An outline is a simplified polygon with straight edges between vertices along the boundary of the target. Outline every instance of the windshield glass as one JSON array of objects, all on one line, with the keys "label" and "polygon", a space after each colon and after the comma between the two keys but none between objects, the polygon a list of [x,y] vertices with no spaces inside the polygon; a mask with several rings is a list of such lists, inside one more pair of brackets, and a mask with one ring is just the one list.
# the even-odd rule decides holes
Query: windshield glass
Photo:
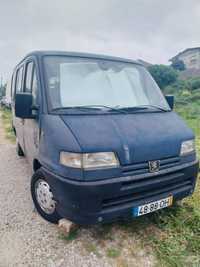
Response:
[{"label": "windshield glass", "polygon": [[159,88],[145,68],[137,64],[106,60],[61,56],[44,56],[44,62],[46,77],[46,82],[52,110],[53,109],[82,106],[106,106],[118,108],[134,107],[144,105],[158,106],[169,111],[169,107]]}]

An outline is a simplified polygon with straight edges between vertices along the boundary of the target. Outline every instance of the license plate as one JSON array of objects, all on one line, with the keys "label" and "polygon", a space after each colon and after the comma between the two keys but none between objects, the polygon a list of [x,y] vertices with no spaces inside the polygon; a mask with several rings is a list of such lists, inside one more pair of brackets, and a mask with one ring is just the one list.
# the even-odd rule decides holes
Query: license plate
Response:
[{"label": "license plate", "polygon": [[156,201],[143,205],[136,207],[133,208],[133,216],[139,216],[147,214],[155,211],[161,209],[165,208],[172,205],[173,201],[173,196],[172,196]]}]

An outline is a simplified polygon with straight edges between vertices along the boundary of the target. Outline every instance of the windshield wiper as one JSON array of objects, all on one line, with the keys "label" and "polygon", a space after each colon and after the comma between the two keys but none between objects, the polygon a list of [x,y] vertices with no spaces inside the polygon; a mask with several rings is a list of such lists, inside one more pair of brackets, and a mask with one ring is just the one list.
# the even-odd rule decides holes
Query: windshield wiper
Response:
[{"label": "windshield wiper", "polygon": [[83,105],[81,106],[64,107],[61,107],[55,108],[51,111],[55,112],[53,111],[60,111],[71,110],[69,109],[74,110],[79,110],[83,111],[92,110],[99,110],[103,111],[105,110],[110,111],[114,111],[119,113],[123,113],[127,114],[127,112],[122,109],[120,109],[117,107],[112,107],[104,105]]},{"label": "windshield wiper", "polygon": [[133,112],[135,111],[146,110],[150,108],[152,108],[166,112],[171,111],[167,109],[165,109],[159,106],[149,105],[143,105],[128,107],[124,107],[118,106],[112,107],[104,105],[83,105],[81,106],[63,107],[54,108],[52,111],[54,112],[58,111],[73,110],[77,110],[85,112],[89,110],[93,110],[93,111],[97,110],[106,111],[104,110],[110,111],[114,111],[120,113],[128,114],[131,110]]},{"label": "windshield wiper", "polygon": [[150,109],[148,108],[152,108],[165,112],[171,111],[168,109],[166,109],[159,106],[153,105],[138,105],[140,106],[126,107],[119,107],[118,109],[134,111],[141,110]]}]

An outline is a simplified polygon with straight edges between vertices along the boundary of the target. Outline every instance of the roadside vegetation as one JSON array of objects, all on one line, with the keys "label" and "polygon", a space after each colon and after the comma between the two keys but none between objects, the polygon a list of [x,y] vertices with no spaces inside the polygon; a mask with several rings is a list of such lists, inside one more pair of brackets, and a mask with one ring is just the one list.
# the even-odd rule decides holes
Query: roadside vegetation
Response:
[{"label": "roadside vegetation", "polygon": [[12,115],[10,110],[4,107],[0,109],[0,111],[2,115],[1,115],[3,122],[4,130],[5,128],[6,138],[8,138],[13,144],[15,141],[15,137],[12,126]]}]

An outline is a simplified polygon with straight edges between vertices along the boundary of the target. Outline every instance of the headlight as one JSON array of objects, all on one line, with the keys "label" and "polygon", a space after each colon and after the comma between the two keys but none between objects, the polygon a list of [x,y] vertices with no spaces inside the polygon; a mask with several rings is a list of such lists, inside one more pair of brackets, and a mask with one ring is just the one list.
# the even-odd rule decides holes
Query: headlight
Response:
[{"label": "headlight", "polygon": [[113,152],[109,152],[89,153],[85,153],[81,154],[81,153],[61,152],[60,155],[60,163],[63,165],[70,167],[77,168],[90,169],[107,168],[116,167],[120,164],[119,163],[114,153]]},{"label": "headlight", "polygon": [[64,152],[60,152],[60,164],[70,167],[77,168],[81,168],[82,166],[82,161],[81,154],[77,153]]},{"label": "headlight", "polygon": [[193,152],[195,152],[195,141],[193,140],[190,140],[182,142],[180,155],[183,156],[189,154]]}]

